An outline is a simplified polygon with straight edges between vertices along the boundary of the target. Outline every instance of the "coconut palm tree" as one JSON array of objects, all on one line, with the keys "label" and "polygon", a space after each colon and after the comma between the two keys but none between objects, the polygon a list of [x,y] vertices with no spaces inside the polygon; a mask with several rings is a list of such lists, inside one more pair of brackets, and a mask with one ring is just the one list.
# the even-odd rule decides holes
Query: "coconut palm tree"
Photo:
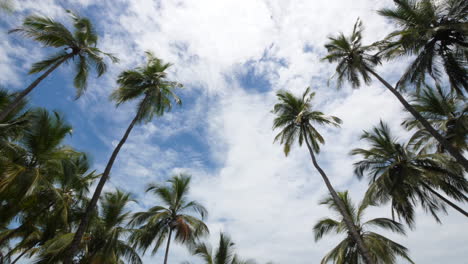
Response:
[{"label": "coconut palm tree", "polygon": [[104,199],[101,203],[101,213],[90,229],[90,240],[86,242],[87,251],[79,263],[101,263],[106,264],[123,263],[122,259],[126,259],[127,263],[136,264],[141,264],[142,262],[138,254],[133,247],[126,242],[128,237],[132,231],[126,227],[127,221],[130,216],[130,212],[125,209],[128,203],[134,201],[129,194],[118,190],[114,192],[109,192],[104,194]]},{"label": "coconut palm tree", "polygon": [[151,192],[157,196],[162,203],[151,208],[147,211],[135,213],[133,218],[131,224],[139,227],[133,234],[131,239],[137,247],[145,251],[154,244],[152,252],[154,255],[162,244],[167,241],[165,252],[164,264],[167,264],[169,249],[173,233],[175,241],[184,244],[193,244],[201,237],[208,233],[208,229],[203,220],[207,215],[207,209],[196,201],[190,201],[188,197],[191,177],[184,174],[174,175],[168,182],[168,186],[153,184],[149,185],[146,191]]},{"label": "coconut palm tree", "polygon": [[274,141],[278,141],[284,145],[284,152],[287,157],[291,148],[296,141],[302,146],[303,142],[305,141],[314,166],[319,172],[322,177],[329,192],[335,200],[339,207],[345,221],[353,237],[357,243],[359,249],[365,258],[367,263],[374,263],[368,250],[359,236],[358,230],[353,224],[351,217],[346,211],[344,205],[338,196],[326,174],[316,161],[315,154],[320,151],[320,144],[324,144],[324,139],[314,126],[315,124],[322,125],[332,125],[338,127],[342,121],[338,118],[333,116],[327,116],[321,112],[314,110],[311,101],[316,93],[311,93],[308,87],[301,97],[295,97],[292,93],[285,91],[278,91],[277,96],[279,102],[274,106],[273,113],[277,115],[274,120],[273,129],[281,129]]},{"label": "coconut palm tree", "polygon": [[[468,150],[468,107],[463,99],[443,90],[438,84],[435,89],[428,86],[418,94],[413,95],[412,105],[434,128],[438,130],[441,135],[458,151],[463,152]],[[446,151],[443,145],[439,144],[414,118],[408,118],[402,123],[408,130],[417,129],[410,141],[410,144],[413,144],[416,150],[420,149],[426,152],[436,149],[440,153],[445,153]]]},{"label": "coconut palm tree", "polygon": [[468,171],[468,160],[458,151],[435,129],[431,125],[418,111],[411,106],[397,89],[393,87],[378,74],[374,70],[375,66],[381,63],[378,56],[369,53],[377,47],[373,45],[367,46],[363,46],[361,42],[363,29],[361,21],[358,19],[354,26],[352,34],[347,38],[342,32],[336,37],[330,37],[328,42],[325,46],[328,51],[328,55],[322,59],[332,63],[338,62],[336,69],[337,78],[339,87],[347,79],[353,87],[359,87],[361,84],[361,79],[368,85],[371,81],[371,75],[376,78],[393,94],[394,94],[407,111],[411,113],[414,117],[447,151],[451,155]]},{"label": "coconut palm tree", "polygon": [[5,119],[9,113],[19,106],[25,97],[45,78],[62,64],[74,61],[76,70],[76,74],[74,78],[74,85],[77,91],[76,98],[78,98],[86,91],[88,75],[92,67],[96,70],[98,77],[105,73],[107,69],[107,65],[104,61],[104,56],[110,58],[114,63],[119,60],[111,54],[103,52],[97,48],[98,36],[90,20],[84,17],[81,17],[67,10],[73,21],[74,32],[72,32],[62,24],[48,17],[33,15],[26,17],[21,27],[12,30],[9,32],[17,32],[38,42],[47,47],[60,48],[60,51],[46,59],[33,64],[29,72],[31,74],[43,72],[40,76],[27,87],[18,94],[14,100],[0,112],[0,122]]},{"label": "coconut palm tree", "polygon": [[[400,234],[405,236],[405,231],[403,225],[388,218],[376,218],[366,221],[363,219],[365,210],[372,205],[365,200],[360,203],[357,208],[352,202],[347,191],[337,193],[344,204],[348,213],[352,215],[354,225],[358,227],[360,237],[368,248],[375,263],[390,264],[396,263],[397,257],[403,258],[409,262],[414,263],[409,257],[407,248],[379,234],[368,230],[374,227],[380,228]],[[350,235],[350,231],[341,217],[337,220],[330,218],[323,218],[317,222],[313,229],[316,241],[322,239],[324,235],[332,233],[347,235],[341,242],[322,258],[321,264],[325,264],[331,262],[337,264],[355,264],[364,263],[363,258],[359,251],[357,250],[355,241]],[[340,211],[332,196],[328,196],[319,203],[325,205],[340,215]]]},{"label": "coconut palm tree", "polygon": [[[16,228],[11,229],[0,232],[0,236],[2,240],[8,240],[15,239],[19,241],[11,251],[7,254],[8,258],[14,254],[18,254],[13,262],[17,261],[26,254],[30,256],[36,255],[42,251],[41,245],[47,244],[58,237],[70,233],[71,227],[78,219],[84,207],[83,201],[87,199],[86,197],[89,187],[97,176],[93,171],[89,173],[89,163],[86,155],[82,153],[71,154],[71,155],[60,162],[60,169],[54,171],[54,175],[49,178],[50,184],[40,186],[34,194],[29,196],[20,204],[19,213],[16,217],[20,219],[19,224]],[[41,264],[54,258],[43,258]]]},{"label": "coconut palm tree", "polygon": [[167,79],[167,69],[172,65],[169,63],[165,63],[160,59],[156,58],[151,52],[146,52],[147,58],[147,63],[142,67],[138,67],[135,69],[122,72],[118,77],[117,82],[120,86],[111,94],[111,99],[116,101],[117,106],[125,102],[133,100],[140,99],[137,105],[137,110],[135,115],[120,141],[113,151],[98,184],[81,222],[79,226],[68,254],[69,258],[64,262],[70,264],[85,231],[92,211],[94,210],[103,188],[109,176],[110,172],[120,150],[126,141],[130,133],[135,125],[144,122],[150,122],[154,116],[162,116],[166,111],[170,111],[172,107],[172,101],[180,105],[182,100],[174,93],[174,89],[183,87],[181,84]]},{"label": "coconut palm tree", "polygon": [[389,34],[383,42],[383,49],[381,53],[388,58],[393,58],[405,55],[415,55],[415,59],[409,66],[399,82],[424,83],[426,73],[439,82],[444,69],[453,90],[461,96],[468,91],[468,72],[467,68],[468,62],[468,42],[466,38],[468,34],[468,3],[464,0],[444,0],[440,1],[428,0],[394,0],[395,8],[384,8],[377,12],[397,25],[398,29]]},{"label": "coconut palm tree", "polygon": [[[251,260],[242,260],[235,252],[235,245],[227,234],[220,233],[220,237],[218,247],[213,250],[209,243],[199,243],[194,246],[192,250],[192,254],[201,258],[204,264],[254,264],[255,262]],[[184,262],[187,264],[190,262]]]},{"label": "coconut palm tree", "polygon": [[468,182],[463,175],[463,171],[458,164],[448,157],[441,154],[424,154],[412,152],[408,144],[399,143],[397,138],[393,137],[388,126],[381,121],[378,127],[374,127],[371,131],[365,131],[361,138],[371,145],[369,149],[355,148],[350,154],[362,156],[362,160],[355,162],[355,174],[361,179],[365,174],[369,176],[370,186],[366,195],[369,200],[381,203],[391,202],[392,215],[396,214],[401,217],[412,227],[414,222],[414,208],[418,203],[427,211],[431,213],[436,220],[440,221],[437,215],[438,211],[445,210],[445,204],[450,206],[467,217],[467,212],[440,194],[438,189],[446,195],[460,202],[468,202],[468,198],[464,195],[468,190]]}]

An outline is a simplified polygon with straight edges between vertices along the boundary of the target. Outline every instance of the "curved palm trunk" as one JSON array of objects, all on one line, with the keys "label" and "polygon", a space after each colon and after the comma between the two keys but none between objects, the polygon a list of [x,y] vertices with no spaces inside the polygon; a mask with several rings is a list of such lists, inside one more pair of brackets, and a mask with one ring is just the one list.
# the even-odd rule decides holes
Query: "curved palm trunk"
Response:
[{"label": "curved palm trunk", "polygon": [[468,212],[467,212],[449,200],[437,192],[425,183],[422,183],[422,185],[432,193],[449,205],[456,210],[467,217],[468,217]]},{"label": "curved palm trunk", "polygon": [[84,215],[82,218],[73,240],[71,244],[66,258],[63,264],[72,264],[72,261],[77,249],[86,229],[92,212],[96,206],[101,193],[104,186],[108,178],[114,162],[120,150],[126,141],[130,133],[134,126],[137,122],[140,115],[140,109],[130,124],[125,133],[123,137],[118,144],[114,150],[107,164],[103,174],[100,179],[92,198],[87,207]]},{"label": "curved palm trunk", "polygon": [[168,240],[165,252],[164,264],[167,264],[169,250],[171,238],[172,232],[172,228],[170,228],[168,239]]},{"label": "curved palm trunk", "polygon": [[8,115],[9,114],[19,106],[21,102],[37,85],[51,73],[64,62],[68,59],[73,56],[73,54],[69,54],[55,64],[40,76],[25,89],[19,93],[17,97],[7,106],[6,106],[0,114],[0,122],[4,120]]},{"label": "curved palm trunk", "polygon": [[402,95],[379,75],[370,68],[365,68],[373,75],[389,90],[393,93],[405,108],[409,112],[413,115],[434,138],[456,159],[458,163],[462,165],[468,173],[468,160],[458,151],[439,133],[438,133],[424,117],[408,103]]},{"label": "curved palm trunk", "polygon": [[374,262],[367,247],[365,245],[351,217],[347,212],[344,204],[337,194],[324,171],[322,169],[318,164],[316,160],[315,156],[306,135],[305,140],[314,166],[320,173],[326,185],[326,186],[334,201],[337,205],[340,212],[343,217],[343,219],[350,232],[352,237],[356,243],[364,259],[367,264],[374,264]]}]

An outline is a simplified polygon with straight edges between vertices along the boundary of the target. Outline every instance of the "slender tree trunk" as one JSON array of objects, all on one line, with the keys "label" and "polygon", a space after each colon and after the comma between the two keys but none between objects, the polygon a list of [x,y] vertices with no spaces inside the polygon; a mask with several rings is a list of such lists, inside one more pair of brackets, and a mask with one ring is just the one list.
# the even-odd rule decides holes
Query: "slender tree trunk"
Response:
[{"label": "slender tree trunk", "polygon": [[170,228],[167,244],[165,252],[164,264],[167,264],[169,250],[171,238],[172,232],[172,228]]},{"label": "slender tree trunk", "polygon": [[13,111],[20,105],[22,100],[44,79],[58,67],[64,62],[68,59],[73,56],[73,54],[69,54],[55,64],[40,76],[25,89],[19,93],[17,97],[7,106],[4,108],[0,114],[0,122],[2,121]]},{"label": "slender tree trunk", "polygon": [[468,217],[468,212],[467,212],[449,200],[437,192],[428,185],[426,183],[422,183],[422,185],[432,193],[449,205],[456,210],[467,217]]},{"label": "slender tree trunk", "polygon": [[393,93],[405,108],[409,112],[413,115],[432,136],[456,159],[458,163],[462,165],[468,173],[468,160],[447,141],[438,131],[434,129],[428,121],[416,110],[412,107],[398,91],[387,82],[379,75],[371,69],[367,68],[368,71],[373,75],[389,90]]},{"label": "slender tree trunk", "polygon": [[315,156],[308,140],[307,136],[304,136],[314,167],[318,170],[324,181],[328,190],[339,209],[344,221],[350,232],[358,247],[358,248],[367,264],[375,264],[372,258],[368,249],[365,245],[351,217],[347,212],[345,206],[343,202],[339,197],[334,189],[327,176],[317,162]]},{"label": "slender tree trunk", "polygon": [[86,229],[92,212],[96,206],[97,203],[103,188],[108,178],[114,162],[120,150],[126,141],[130,133],[134,126],[137,122],[140,115],[140,108],[137,113],[127,129],[123,137],[118,144],[114,150],[107,164],[103,174],[100,179],[92,198],[87,207],[84,215],[82,218],[73,240],[71,244],[66,258],[63,264],[72,264],[73,258],[78,248],[80,242],[83,236]]}]

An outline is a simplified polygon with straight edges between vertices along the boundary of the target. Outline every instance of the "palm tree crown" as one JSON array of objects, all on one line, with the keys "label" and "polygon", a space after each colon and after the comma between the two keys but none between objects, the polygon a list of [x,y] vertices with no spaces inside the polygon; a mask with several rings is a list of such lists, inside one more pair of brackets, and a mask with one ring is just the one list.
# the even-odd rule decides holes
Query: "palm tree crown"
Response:
[{"label": "palm tree crown", "polygon": [[242,260],[235,252],[235,244],[227,234],[220,233],[219,243],[217,248],[213,250],[211,246],[207,243],[198,243],[193,247],[192,254],[201,258],[204,264],[254,264],[255,262],[251,260]]},{"label": "palm tree crown", "polygon": [[81,96],[86,89],[88,76],[92,66],[95,69],[99,77],[106,72],[107,68],[103,55],[109,58],[114,62],[118,62],[118,60],[113,54],[103,52],[97,48],[98,36],[90,20],[84,17],[81,17],[68,10],[73,22],[74,31],[72,32],[61,23],[47,17],[35,15],[28,16],[24,21],[22,27],[11,30],[10,32],[18,32],[39,42],[47,47],[62,48],[61,51],[42,61],[35,63],[30,70],[30,73],[36,73],[44,71],[50,68],[54,65],[60,62],[65,62],[75,58],[76,72],[74,79],[74,85],[77,90],[77,98]]},{"label": "palm tree crown", "polygon": [[[175,231],[175,240],[181,243],[194,243],[202,236],[208,233],[208,229],[203,220],[207,215],[207,210],[200,204],[196,201],[192,201],[188,200],[189,185],[191,180],[189,175],[179,174],[168,180],[169,185],[165,186],[153,184],[148,187],[147,191],[155,194],[163,204],[152,207],[148,211],[135,213],[131,223],[136,226],[140,226],[138,230],[132,235],[132,240],[137,246],[145,251],[154,243],[152,254],[156,253],[164,241],[167,240],[166,257],[165,263],[167,260],[167,254],[172,232]],[[197,213],[200,218],[192,214]]]},{"label": "palm tree crown", "polygon": [[367,149],[358,148],[352,151],[351,155],[360,155],[363,159],[355,163],[355,172],[358,177],[362,177],[366,172],[370,180],[370,186],[366,195],[369,200],[384,203],[390,201],[393,215],[394,211],[412,227],[414,221],[414,207],[418,203],[438,221],[437,211],[446,209],[440,197],[433,189],[440,189],[448,196],[460,201],[468,201],[464,194],[468,191],[468,182],[463,176],[463,171],[458,164],[443,154],[419,154],[412,151],[408,144],[401,144],[392,136],[388,126],[381,122],[379,126],[364,134],[360,137],[372,145]]},{"label": "palm tree crown", "polygon": [[111,94],[111,99],[116,101],[117,106],[123,103],[137,98],[142,97],[138,104],[138,122],[151,120],[154,115],[160,116],[172,108],[172,99],[178,104],[182,104],[180,98],[174,93],[173,89],[182,87],[181,83],[167,80],[167,69],[172,65],[169,63],[164,63],[161,59],[157,58],[150,52],[146,52],[147,58],[147,65],[122,72],[116,80],[120,87]]},{"label": "palm tree crown", "polygon": [[[414,94],[412,103],[413,107],[425,118],[431,123],[433,127],[439,131],[453,147],[461,152],[468,150],[468,107],[463,99],[443,90],[438,84],[436,90],[428,86],[418,94]],[[418,121],[413,118],[408,118],[402,123],[408,130],[417,129],[410,141],[414,146],[415,149],[420,149],[424,151],[430,151],[436,148],[439,153],[447,152],[444,146],[435,140],[421,125]]]},{"label": "palm tree crown", "polygon": [[336,73],[338,87],[342,87],[342,83],[349,80],[354,89],[361,85],[361,79],[367,84],[371,83],[371,78],[369,74],[369,69],[373,69],[376,65],[380,64],[380,60],[378,56],[370,54],[368,53],[376,48],[372,45],[368,46],[363,46],[361,42],[362,38],[363,25],[360,19],[358,19],[355,24],[351,34],[348,38],[342,33],[335,37],[329,37],[329,41],[325,46],[329,54],[321,60],[326,60],[331,63],[337,62]]},{"label": "palm tree crown", "polygon": [[[363,216],[366,209],[372,205],[363,200],[356,209],[350,198],[347,191],[338,193],[338,195],[345,205],[347,210],[352,216],[354,223],[357,227],[364,242],[370,250],[372,257],[376,263],[392,264],[396,262],[397,257],[403,258],[412,263],[414,262],[409,258],[407,248],[377,233],[367,230],[370,228],[377,227],[400,234],[405,235],[405,231],[403,225],[388,218],[375,218],[364,222]],[[325,264],[331,262],[338,264],[355,264],[364,263],[362,257],[357,249],[354,241],[349,234],[349,230],[342,219],[338,220],[329,218],[325,218],[318,221],[314,228],[315,240],[318,241],[325,235],[333,232],[337,234],[346,234],[346,238],[322,258],[321,264]],[[332,210],[339,213],[339,209],[333,199],[329,196],[320,202],[320,204],[326,205]]]},{"label": "palm tree crown", "polygon": [[401,79],[402,82],[407,81],[415,82],[420,84],[424,81],[426,72],[435,79],[440,80],[442,68],[444,69],[449,79],[452,88],[460,95],[468,90],[468,72],[467,68],[468,58],[466,34],[468,34],[468,3],[464,0],[445,0],[441,1],[429,0],[399,0],[394,2],[397,7],[381,9],[379,13],[396,24],[399,28],[390,34],[383,43],[383,54],[390,58],[403,55],[416,55],[415,59],[410,65]]},{"label": "palm tree crown", "polygon": [[273,129],[282,129],[275,138],[275,141],[278,141],[284,145],[284,153],[288,155],[293,144],[297,141],[301,147],[306,137],[313,149],[317,154],[320,150],[320,144],[323,144],[325,141],[321,134],[316,129],[313,123],[320,125],[332,125],[337,127],[341,124],[341,120],[337,117],[332,116],[328,116],[321,112],[313,110],[311,102],[316,93],[310,93],[310,88],[307,88],[301,97],[295,97],[292,93],[285,91],[278,91],[277,96],[280,102],[275,105],[273,111],[277,116],[274,120]]}]

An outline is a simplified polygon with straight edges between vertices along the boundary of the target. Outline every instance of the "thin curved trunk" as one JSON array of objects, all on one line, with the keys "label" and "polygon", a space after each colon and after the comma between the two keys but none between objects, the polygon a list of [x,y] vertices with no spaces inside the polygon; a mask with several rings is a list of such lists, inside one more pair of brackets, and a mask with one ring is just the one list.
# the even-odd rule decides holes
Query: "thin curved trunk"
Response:
[{"label": "thin curved trunk", "polygon": [[305,135],[305,140],[314,166],[320,173],[326,185],[326,186],[334,201],[337,205],[340,212],[343,217],[343,219],[350,232],[352,237],[356,243],[360,252],[361,252],[363,258],[367,264],[374,264],[374,262],[367,247],[365,245],[351,217],[347,212],[344,204],[337,194],[328,178],[328,177],[322,169],[318,164],[308,139]]},{"label": "thin curved trunk", "polygon": [[455,158],[459,164],[461,164],[465,169],[468,173],[468,160],[447,141],[441,134],[436,131],[426,119],[406,101],[404,97],[392,86],[387,82],[379,75],[370,68],[365,68],[373,75],[389,90],[393,93],[405,108],[409,112],[413,115],[431,135]]},{"label": "thin curved trunk", "polygon": [[100,179],[92,198],[87,207],[84,215],[82,218],[73,240],[71,244],[66,258],[63,264],[72,264],[72,261],[77,249],[86,229],[92,212],[96,206],[101,193],[106,182],[108,178],[113,165],[116,158],[120,150],[126,141],[130,133],[134,126],[137,122],[141,113],[140,112],[140,108],[137,113],[127,129],[123,137],[118,144],[114,150],[107,164],[103,174]]},{"label": "thin curved trunk", "polygon": [[55,64],[40,76],[25,89],[19,93],[17,97],[7,106],[6,106],[0,114],[0,122],[2,121],[13,111],[20,105],[22,100],[44,79],[52,72],[64,62],[68,59],[73,56],[73,54],[69,54]]},{"label": "thin curved trunk", "polygon": [[432,193],[442,200],[450,206],[459,212],[467,217],[468,217],[468,212],[467,212],[460,207],[455,204],[437,192],[428,185],[426,183],[422,183],[422,185]]},{"label": "thin curved trunk", "polygon": [[170,228],[168,239],[168,240],[165,252],[164,264],[167,264],[169,250],[171,238],[172,232],[172,228]]}]

